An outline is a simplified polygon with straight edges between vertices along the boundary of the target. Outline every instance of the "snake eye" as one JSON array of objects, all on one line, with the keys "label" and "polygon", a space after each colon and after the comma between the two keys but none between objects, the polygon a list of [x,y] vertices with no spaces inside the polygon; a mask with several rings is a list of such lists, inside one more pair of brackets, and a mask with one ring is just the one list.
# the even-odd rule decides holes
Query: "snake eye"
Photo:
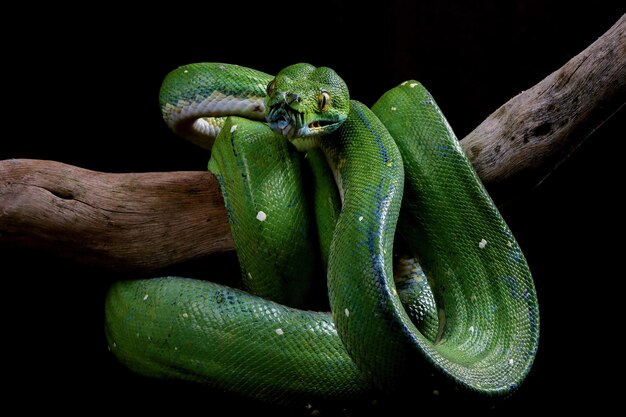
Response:
[{"label": "snake eye", "polygon": [[330,96],[328,92],[322,91],[318,97],[318,101],[319,109],[322,111],[326,110],[330,104]]},{"label": "snake eye", "polygon": [[275,79],[271,81],[267,84],[266,93],[268,96],[273,94],[273,93],[275,89]]}]

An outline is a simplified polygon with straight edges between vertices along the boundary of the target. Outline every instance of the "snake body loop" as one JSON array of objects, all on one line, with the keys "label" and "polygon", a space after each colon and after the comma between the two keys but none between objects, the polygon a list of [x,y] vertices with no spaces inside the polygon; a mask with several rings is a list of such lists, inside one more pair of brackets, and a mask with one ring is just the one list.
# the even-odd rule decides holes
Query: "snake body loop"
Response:
[{"label": "snake body loop", "polygon": [[[435,368],[469,390],[490,394],[508,394],[522,382],[531,367],[538,344],[538,308],[532,278],[520,248],[462,152],[447,121],[426,89],[416,81],[408,81],[386,93],[371,109],[349,98],[346,85],[331,69],[299,64],[287,68],[274,77],[241,67],[218,64],[192,64],[173,71],[164,82],[160,99],[164,117],[173,130],[209,147],[212,143],[213,126],[220,130],[214,145],[209,168],[220,181],[247,289],[260,293],[264,298],[208,282],[170,278],[115,283],[107,299],[107,335],[115,355],[130,368],[147,375],[188,379],[233,391],[249,397],[282,404],[306,403],[318,399],[339,399],[358,396],[374,388],[387,391],[410,390]],[[332,314],[293,310],[266,298],[301,305],[297,287],[308,287],[301,260],[314,258],[311,242],[321,242],[321,269],[327,269],[329,301]],[[315,213],[309,213],[307,201],[300,188],[300,166],[289,142],[307,153],[315,178]],[[409,269],[397,287],[394,281],[394,241],[399,235],[419,261],[397,262],[396,271]],[[257,275],[271,274],[269,284],[256,285]],[[332,190],[333,176],[339,190]]]}]

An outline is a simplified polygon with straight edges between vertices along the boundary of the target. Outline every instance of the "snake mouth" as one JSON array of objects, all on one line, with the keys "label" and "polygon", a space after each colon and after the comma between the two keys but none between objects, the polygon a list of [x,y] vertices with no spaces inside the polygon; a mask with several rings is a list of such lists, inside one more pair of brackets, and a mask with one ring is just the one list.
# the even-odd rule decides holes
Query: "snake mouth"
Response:
[{"label": "snake mouth", "polygon": [[309,121],[310,118],[303,112],[298,111],[289,106],[281,105],[275,105],[270,108],[267,114],[266,119],[270,128],[276,132],[281,134],[288,139],[324,134],[335,129],[339,124],[337,121],[321,120],[314,114],[314,120]]}]

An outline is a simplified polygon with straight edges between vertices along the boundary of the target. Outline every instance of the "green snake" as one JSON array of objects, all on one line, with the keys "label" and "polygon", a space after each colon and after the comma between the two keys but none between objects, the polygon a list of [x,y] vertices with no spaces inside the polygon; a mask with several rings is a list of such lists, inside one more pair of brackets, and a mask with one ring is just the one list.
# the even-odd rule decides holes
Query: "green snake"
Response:
[{"label": "green snake", "polygon": [[[374,389],[386,392],[410,392],[436,370],[469,391],[497,395],[512,392],[528,374],[538,346],[539,312],[533,281],[522,251],[461,149],[446,119],[427,90],[418,81],[407,81],[385,93],[371,109],[351,99],[345,83],[332,69],[299,63],[283,69],[275,77],[246,67],[215,63],[198,63],[181,67],[166,75],[159,100],[165,121],[175,133],[211,150],[209,169],[220,183],[240,264],[242,290],[210,282],[174,277],[116,282],[106,300],[106,330],[111,350],[128,368],[149,376],[190,380],[276,404],[305,404],[321,399],[353,398]],[[306,310],[308,300],[320,274],[327,278],[329,313]],[[412,255],[407,259],[394,255],[394,247]],[[313,192],[303,192],[302,182]]]}]

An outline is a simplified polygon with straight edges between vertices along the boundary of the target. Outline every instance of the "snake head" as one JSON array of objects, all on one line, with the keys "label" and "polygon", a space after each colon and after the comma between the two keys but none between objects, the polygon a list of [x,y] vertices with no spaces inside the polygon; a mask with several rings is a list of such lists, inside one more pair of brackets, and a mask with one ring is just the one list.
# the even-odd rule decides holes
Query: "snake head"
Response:
[{"label": "snake head", "polygon": [[289,66],[282,70],[267,86],[266,111],[265,117],[271,129],[285,136],[300,150],[305,150],[309,147],[308,143],[315,137],[332,133],[346,120],[349,110],[350,102],[348,89],[345,83],[332,69],[325,67],[317,68],[311,65],[302,63]]}]

